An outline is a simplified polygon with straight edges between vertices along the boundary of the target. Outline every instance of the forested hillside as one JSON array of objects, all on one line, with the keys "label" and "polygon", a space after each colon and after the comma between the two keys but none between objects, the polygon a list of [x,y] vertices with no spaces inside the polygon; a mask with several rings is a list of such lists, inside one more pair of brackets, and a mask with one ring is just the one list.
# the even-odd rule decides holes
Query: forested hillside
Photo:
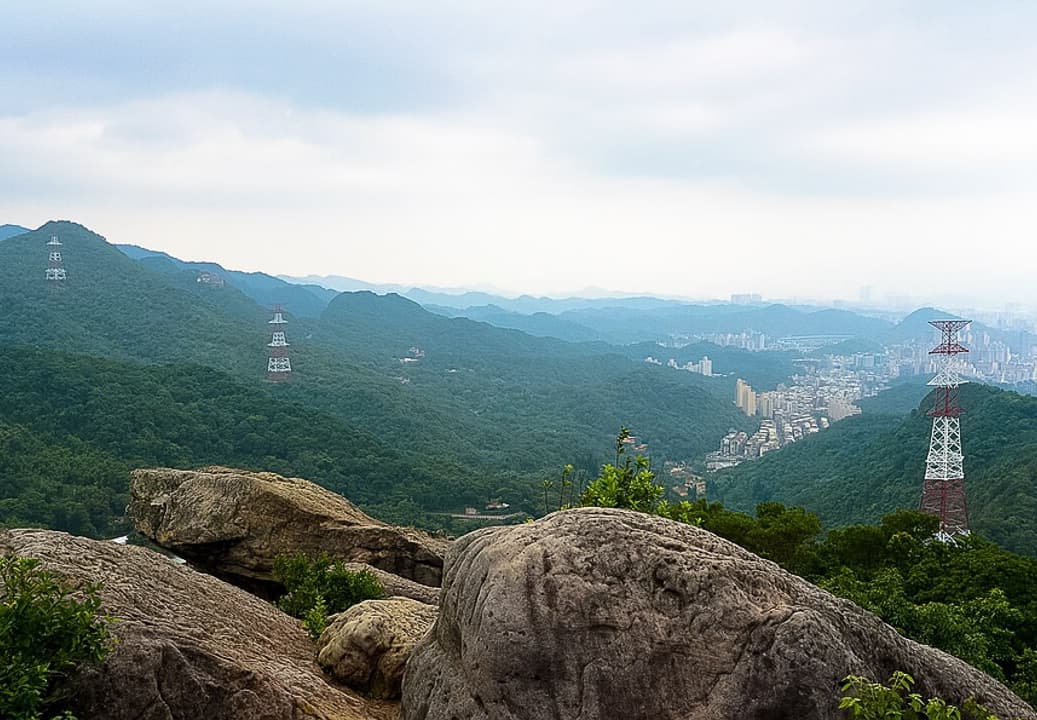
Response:
[{"label": "forested hillside", "polygon": [[293,402],[276,401],[261,388],[251,387],[213,369],[192,365],[138,365],[49,351],[14,349],[6,355],[10,371],[0,376],[0,394],[5,400],[0,422],[0,524],[11,526],[41,525],[91,535],[122,531],[129,469],[142,466],[195,467],[210,464],[222,464],[308,477],[358,502],[394,514],[397,502],[437,510],[483,502],[492,494],[505,493],[520,508],[534,509],[529,481],[515,474],[490,477],[473,471],[443,455],[434,457],[389,447],[379,439],[328,414]]},{"label": "forested hillside", "polygon": [[195,283],[199,273],[205,272],[219,277],[260,305],[271,307],[277,304],[291,307],[294,314],[300,317],[317,318],[337,292],[314,285],[293,284],[267,274],[258,272],[249,273],[229,270],[216,263],[183,261],[160,251],[155,251],[133,245],[115,245],[121,252],[140,263],[146,269],[165,274],[183,273]]},{"label": "forested hillside", "polygon": [[[714,484],[717,495],[727,506],[744,509],[772,500],[804,507],[819,514],[826,526],[873,522],[894,509],[918,507],[931,424],[926,414],[932,403],[927,399],[910,416],[865,415],[835,423],[831,429],[756,461],[718,473]],[[985,386],[967,385],[962,388],[962,403],[966,410],[962,420],[966,479],[971,527],[1010,550],[1037,557],[1037,453],[1037,398]]]},{"label": "forested hillside", "polygon": [[[572,344],[549,338],[538,338],[461,318],[449,319],[427,312],[417,304],[396,295],[378,296],[368,293],[345,293],[334,300],[322,317],[320,329],[314,340],[366,361],[373,371],[400,378],[398,391],[410,413],[419,415],[430,407],[456,418],[449,428],[438,428],[436,423],[423,423],[415,431],[451,433],[444,441],[477,449],[467,461],[481,457],[492,466],[531,471],[550,461],[557,468],[573,457],[595,458],[585,466],[590,470],[603,459],[596,453],[622,424],[632,426],[658,457],[693,458],[707,451],[731,427],[746,428],[750,422],[733,407],[725,383],[632,361],[605,344]],[[316,403],[322,397],[349,395],[345,388],[328,387],[308,396]],[[413,346],[425,354],[418,362],[400,363]],[[290,392],[313,393],[303,383]],[[385,432],[397,437],[399,430],[386,425]],[[404,432],[414,424],[402,418]],[[314,378],[313,383],[331,382],[330,378]]]},{"label": "forested hillside", "polygon": [[[9,319],[0,332],[6,344],[22,344],[121,359],[196,362],[237,373],[248,373],[250,359],[263,350],[261,340],[267,318],[260,308],[249,301],[233,306],[224,295],[207,297],[169,283],[163,276],[150,272],[80,225],[65,222],[49,223],[36,231],[11,238],[0,245],[0,301]],[[47,261],[47,242],[52,235],[59,235],[68,278],[62,287],[42,280]],[[229,292],[244,302],[248,299],[233,290]],[[240,348],[239,352],[226,352],[230,348]]]},{"label": "forested hillside", "polygon": [[863,414],[880,414],[902,416],[907,415],[918,408],[920,404],[933,388],[927,384],[930,378],[926,375],[920,375],[903,379],[889,388],[872,397],[860,399],[857,404],[861,407]]},{"label": "forested hillside", "polygon": [[598,332],[545,312],[526,314],[505,310],[495,305],[486,305],[459,309],[426,303],[425,308],[435,313],[449,317],[466,317],[472,320],[488,323],[497,327],[519,330],[533,336],[550,337],[575,342],[597,341],[602,339]]},{"label": "forested hillside", "polygon": [[[298,319],[288,307],[293,380],[274,386],[265,381],[269,311],[228,282],[222,289],[198,283],[196,271],[163,257],[130,258],[82,226],[61,221],[6,241],[0,247],[0,298],[11,317],[0,331],[5,347],[18,350],[20,366],[9,373],[0,420],[7,423],[8,435],[33,449],[9,455],[22,480],[0,493],[0,524],[20,521],[67,526],[73,521],[33,514],[42,502],[23,503],[25,497],[83,497],[89,521],[78,515],[81,527],[101,532],[113,522],[126,469],[140,464],[237,464],[305,474],[371,506],[418,508],[450,512],[499,497],[519,509],[534,511],[531,489],[570,460],[591,474],[604,459],[601,450],[620,425],[632,426],[658,460],[698,458],[731,428],[750,429],[750,421],[733,408],[725,382],[645,365],[602,343],[574,344],[433,314],[402,297],[355,293],[338,296],[318,319]],[[61,287],[43,280],[50,235],[60,236],[68,279]],[[77,447],[90,454],[91,470],[60,473],[32,457],[65,451],[67,465]],[[236,439],[244,420],[292,407],[282,424],[258,422],[264,430],[252,444]],[[40,468],[40,482],[53,484],[41,494],[38,482],[15,492],[32,473],[26,468]],[[338,459],[318,461],[321,447],[341,448]],[[78,495],[76,478],[104,490]],[[344,486],[344,476],[371,479]],[[353,456],[378,467],[358,468]],[[293,441],[274,442],[265,432]]]},{"label": "forested hillside", "polygon": [[793,361],[801,355],[792,352],[770,351],[755,352],[731,346],[721,346],[707,342],[697,342],[677,348],[665,347],[655,343],[644,342],[625,346],[623,351],[633,359],[643,360],[650,356],[664,363],[672,358],[680,365],[699,362],[704,355],[710,357],[714,374],[728,376],[729,396],[734,398],[734,383],[737,378],[742,378],[751,384],[757,391],[774,389],[778,384],[790,382],[791,377],[796,371]]}]

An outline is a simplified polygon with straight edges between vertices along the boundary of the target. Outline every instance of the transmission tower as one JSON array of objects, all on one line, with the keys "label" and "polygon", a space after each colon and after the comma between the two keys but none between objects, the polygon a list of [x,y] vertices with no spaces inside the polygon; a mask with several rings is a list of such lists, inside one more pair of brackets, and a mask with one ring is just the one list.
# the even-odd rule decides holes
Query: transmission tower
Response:
[{"label": "transmission tower", "polygon": [[284,328],[287,322],[283,317],[283,310],[279,304],[273,311],[273,319],[267,322],[271,326],[272,340],[268,345],[270,349],[268,363],[268,380],[276,382],[288,380],[291,373],[291,368]]},{"label": "transmission tower", "polygon": [[64,267],[61,252],[62,243],[58,240],[57,236],[52,236],[47,245],[50,249],[49,256],[49,264],[45,271],[45,279],[50,282],[61,283],[66,280],[66,271]]},{"label": "transmission tower", "polygon": [[937,359],[938,374],[927,384],[935,387],[935,406],[928,414],[933,420],[930,446],[928,454],[920,508],[922,512],[938,516],[941,522],[938,538],[946,542],[969,533],[966,501],[960,421],[962,410],[959,403],[959,386],[966,382],[960,377],[955,357],[969,351],[958,341],[958,333],[971,323],[967,320],[938,320],[929,323],[941,332],[941,343],[929,352]]}]

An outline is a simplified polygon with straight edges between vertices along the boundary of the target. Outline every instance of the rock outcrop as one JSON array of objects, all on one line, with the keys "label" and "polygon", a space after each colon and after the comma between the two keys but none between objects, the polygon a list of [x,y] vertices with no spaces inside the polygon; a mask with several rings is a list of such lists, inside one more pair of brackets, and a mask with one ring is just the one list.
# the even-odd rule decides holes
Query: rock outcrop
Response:
[{"label": "rock outcrop", "polygon": [[331,683],[314,661],[314,647],[297,621],[244,591],[143,548],[85,539],[45,530],[0,530],[0,553],[39,558],[47,568],[79,581],[101,581],[104,610],[119,619],[111,628],[118,641],[108,659],[98,667],[84,671],[76,681],[75,710],[78,717],[112,720],[303,720],[391,720],[399,716],[397,705],[372,701]]},{"label": "rock outcrop", "polygon": [[347,562],[342,564],[343,567],[353,572],[367,571],[373,574],[382,586],[384,592],[382,598],[399,597],[405,597],[427,605],[439,605],[439,588],[430,586],[407,579],[364,563]]},{"label": "rock outcrop", "polygon": [[433,625],[437,614],[435,607],[409,598],[395,597],[386,599],[365,601],[331,617],[331,623],[318,640],[318,663],[334,678],[372,698],[385,699],[399,699],[404,669],[414,647]]},{"label": "rock outcrop", "polygon": [[212,466],[198,471],[166,469],[143,469],[132,472],[129,513],[140,533],[210,572],[244,586],[270,582],[274,558],[281,553],[318,553],[324,551],[346,560],[366,564],[425,585],[438,586],[441,580],[442,556],[449,542],[410,528],[393,527],[373,519],[344,498],[309,481],[263,472],[251,472]]},{"label": "rock outcrop", "polygon": [[1033,710],[998,682],[949,655],[905,639],[873,615],[704,530],[633,512],[587,508],[555,513],[533,524],[480,530],[458,539],[448,553],[439,615],[433,630],[415,648],[405,671],[402,720],[512,720],[621,718],[625,720],[698,719],[835,720],[841,678],[852,673],[884,680],[897,669],[916,677],[918,690],[957,701],[973,695],[1002,718],[1037,718]]}]

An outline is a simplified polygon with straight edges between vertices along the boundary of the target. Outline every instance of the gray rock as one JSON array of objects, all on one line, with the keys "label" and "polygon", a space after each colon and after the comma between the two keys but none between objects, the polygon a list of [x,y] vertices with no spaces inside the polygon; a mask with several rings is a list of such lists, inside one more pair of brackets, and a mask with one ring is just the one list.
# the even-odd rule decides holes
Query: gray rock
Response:
[{"label": "gray rock", "polygon": [[433,625],[437,614],[436,607],[408,598],[394,597],[386,599],[364,601],[330,618],[331,623],[318,640],[318,663],[335,679],[373,698],[384,699],[399,699],[405,665],[415,645]]},{"label": "gray rock", "polygon": [[1037,718],[1032,709],[998,682],[943,652],[907,640],[871,614],[704,530],[634,512],[586,508],[553,514],[533,524],[484,529],[459,538],[447,555],[439,617],[431,633],[416,647],[407,666],[402,697],[402,720],[470,720],[597,719],[625,720],[836,719],[840,680],[851,673],[884,680],[897,669],[915,676],[918,690],[959,702],[972,695],[1002,718]]},{"label": "gray rock", "polygon": [[86,539],[46,530],[0,530],[0,554],[13,554],[40,559],[44,567],[80,582],[101,581],[104,612],[119,619],[110,627],[118,642],[102,665],[84,670],[76,679],[72,710],[81,718],[102,718],[106,720],[281,720],[391,720],[399,715],[396,705],[368,700],[329,681],[314,660],[314,648],[299,622],[244,591],[146,549]]},{"label": "gray rock", "polygon": [[341,565],[352,572],[368,571],[376,577],[384,590],[383,598],[396,597],[406,597],[428,605],[439,605],[439,588],[433,587],[404,578],[364,563],[346,562]]},{"label": "gray rock", "polygon": [[244,586],[272,581],[273,558],[282,553],[316,554],[323,551],[347,561],[364,563],[425,585],[438,586],[441,580],[442,556],[449,542],[410,528],[392,527],[367,516],[348,500],[307,480],[282,477],[276,474],[214,467],[193,471],[162,468],[135,470],[131,476],[131,500],[128,510],[139,533],[214,574]]}]

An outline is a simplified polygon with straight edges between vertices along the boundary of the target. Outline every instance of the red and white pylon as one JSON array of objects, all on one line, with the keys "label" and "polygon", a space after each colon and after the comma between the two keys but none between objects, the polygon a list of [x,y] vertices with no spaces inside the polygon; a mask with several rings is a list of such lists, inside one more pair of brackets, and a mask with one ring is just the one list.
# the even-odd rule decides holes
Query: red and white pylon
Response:
[{"label": "red and white pylon", "polygon": [[955,537],[969,534],[960,419],[962,412],[959,401],[959,387],[966,382],[959,374],[955,358],[969,350],[958,341],[958,332],[970,324],[969,320],[938,320],[929,322],[941,332],[941,343],[929,352],[938,359],[938,373],[928,384],[937,388],[935,394],[935,406],[928,414],[933,419],[931,439],[928,454],[920,508],[922,512],[938,516],[942,523],[937,537],[944,541],[952,541]]}]

